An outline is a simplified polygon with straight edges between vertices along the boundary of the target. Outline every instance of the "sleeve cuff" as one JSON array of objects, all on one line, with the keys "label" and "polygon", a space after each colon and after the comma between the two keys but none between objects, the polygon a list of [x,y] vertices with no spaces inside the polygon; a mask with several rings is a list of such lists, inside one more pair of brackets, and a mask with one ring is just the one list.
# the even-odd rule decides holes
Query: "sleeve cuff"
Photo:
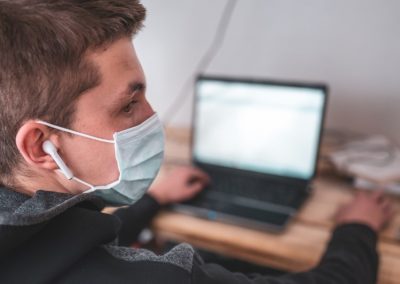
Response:
[{"label": "sleeve cuff", "polygon": [[333,231],[331,239],[328,245],[324,256],[322,260],[336,258],[348,261],[350,263],[355,263],[351,261],[354,257],[358,258],[358,261],[371,263],[367,266],[375,271],[378,264],[378,259],[379,257],[376,249],[378,236],[377,233],[368,226],[360,223],[351,223],[340,225]]},{"label": "sleeve cuff", "polygon": [[145,201],[144,202],[148,203],[149,206],[158,210],[159,209],[162,207],[160,203],[152,196],[148,193],[147,193],[141,198]]},{"label": "sleeve cuff", "polygon": [[332,240],[362,240],[367,243],[375,245],[378,239],[378,236],[376,232],[371,228],[367,225],[358,223],[348,223],[350,224],[345,224],[337,226],[333,232]]}]

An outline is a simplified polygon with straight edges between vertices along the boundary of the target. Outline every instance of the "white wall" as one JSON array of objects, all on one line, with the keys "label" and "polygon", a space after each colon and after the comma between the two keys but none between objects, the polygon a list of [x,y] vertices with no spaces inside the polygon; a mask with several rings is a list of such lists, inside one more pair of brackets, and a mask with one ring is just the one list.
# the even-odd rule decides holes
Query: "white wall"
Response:
[{"label": "white wall", "polygon": [[[329,84],[331,91],[327,123],[328,127],[368,133],[381,133],[387,135],[400,144],[400,1],[396,0],[239,0],[233,18],[225,43],[206,73],[249,77],[314,81],[321,81]],[[226,0],[141,0],[149,11],[145,29],[140,33],[135,41],[137,49],[146,73],[149,87],[148,92],[149,99],[162,116],[173,98],[177,96],[185,80],[194,70],[196,64],[210,43]],[[186,126],[190,125],[192,96],[191,92],[173,120],[173,124]]]}]

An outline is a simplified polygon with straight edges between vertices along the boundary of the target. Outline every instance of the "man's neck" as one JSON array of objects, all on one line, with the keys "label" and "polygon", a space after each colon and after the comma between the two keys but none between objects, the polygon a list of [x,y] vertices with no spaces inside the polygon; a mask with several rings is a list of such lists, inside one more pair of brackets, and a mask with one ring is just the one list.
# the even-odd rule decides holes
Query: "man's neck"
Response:
[{"label": "man's neck", "polygon": [[[73,194],[78,194],[83,191],[73,191],[68,189],[76,187],[75,183],[67,180],[60,174],[54,172],[54,173],[45,177],[41,174],[32,174],[25,176],[21,175],[16,177],[16,186],[13,187],[13,189],[21,193],[26,194],[32,196],[39,190],[55,192]],[[70,185],[70,187],[67,186]]]}]

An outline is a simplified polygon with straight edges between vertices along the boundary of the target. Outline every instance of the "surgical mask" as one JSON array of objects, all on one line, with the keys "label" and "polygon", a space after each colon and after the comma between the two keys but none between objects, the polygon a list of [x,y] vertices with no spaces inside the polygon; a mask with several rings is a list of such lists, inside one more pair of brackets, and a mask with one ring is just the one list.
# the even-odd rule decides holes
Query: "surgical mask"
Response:
[{"label": "surgical mask", "polygon": [[[73,176],[73,174],[62,161],[57,161],[57,159],[61,159],[56,152],[50,152],[53,158],[58,164],[60,169],[68,179],[72,179],[88,187],[87,193],[93,192],[110,204],[123,205],[133,204],[144,195],[156,176],[161,166],[164,149],[164,138],[163,127],[156,113],[154,115],[139,125],[113,134],[113,140],[109,140],[78,132],[42,121],[36,121],[39,123],[55,129],[90,139],[114,145],[116,159],[119,171],[119,179],[106,185],[93,185],[85,181]],[[100,167],[105,165],[98,165]]]}]

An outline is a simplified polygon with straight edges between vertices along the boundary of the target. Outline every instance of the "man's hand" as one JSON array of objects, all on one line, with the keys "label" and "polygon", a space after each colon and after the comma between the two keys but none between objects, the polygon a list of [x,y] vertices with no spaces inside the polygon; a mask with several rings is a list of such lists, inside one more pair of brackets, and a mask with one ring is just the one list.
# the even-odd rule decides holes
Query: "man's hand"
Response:
[{"label": "man's hand", "polygon": [[166,176],[159,179],[156,184],[152,185],[149,190],[149,194],[157,200],[162,205],[170,203],[178,202],[190,199],[200,192],[205,186],[209,184],[209,177],[202,171],[196,168],[192,167],[178,167]]},{"label": "man's hand", "polygon": [[352,202],[340,208],[336,216],[336,220],[338,224],[359,223],[367,225],[377,232],[381,230],[390,220],[394,213],[391,202],[385,197],[382,191],[376,191],[371,193],[363,192],[359,192],[356,196]]}]

